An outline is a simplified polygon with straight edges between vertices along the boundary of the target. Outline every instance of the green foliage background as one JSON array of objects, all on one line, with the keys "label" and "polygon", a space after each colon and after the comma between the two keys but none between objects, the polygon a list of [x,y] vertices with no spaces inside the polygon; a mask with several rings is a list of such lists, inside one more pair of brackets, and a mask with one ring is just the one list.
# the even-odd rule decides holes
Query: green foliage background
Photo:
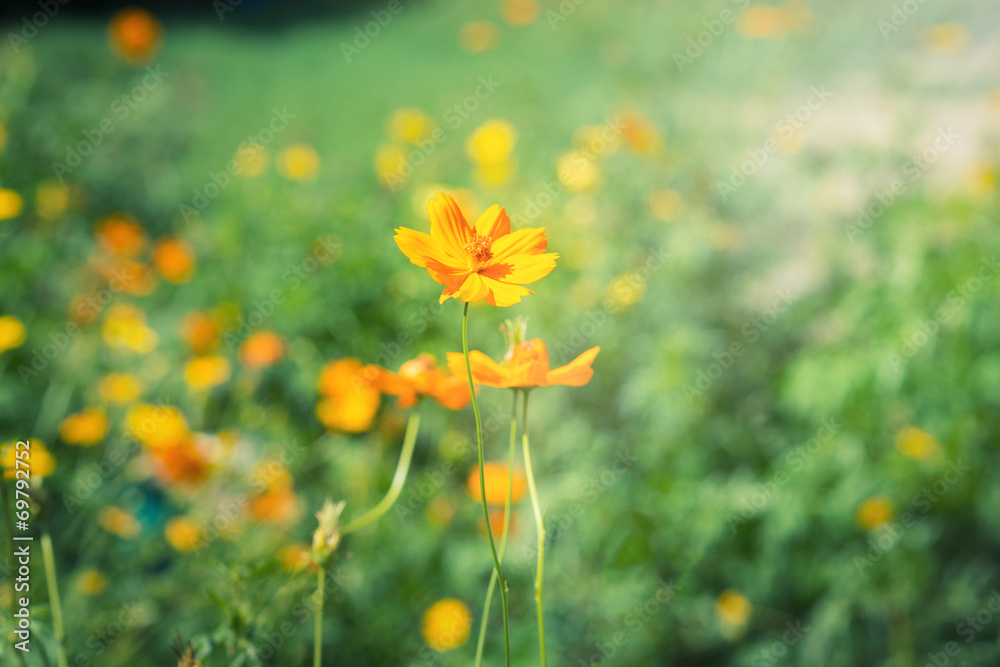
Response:
[{"label": "green foliage background", "polygon": [[[356,437],[326,436],[315,416],[316,378],[325,361],[350,356],[394,367],[412,355],[460,350],[460,304],[436,306],[439,287],[394,247],[392,228],[425,226],[412,201],[426,183],[472,188],[483,208],[496,201],[516,215],[557,177],[555,165],[580,125],[600,125],[628,106],[649,118],[664,142],[662,154],[647,156],[624,149],[598,159],[603,184],[590,194],[560,193],[532,224],[545,227],[562,263],[523,303],[509,310],[472,306],[472,346],[499,357],[501,318],[523,313],[559,364],[594,344],[602,347],[590,385],[534,392],[531,428],[543,503],[554,527],[546,574],[550,665],[922,665],[955,641],[961,652],[947,664],[996,665],[999,622],[993,613],[967,644],[961,622],[981,611],[1000,584],[1000,490],[996,441],[1000,424],[1000,280],[969,281],[999,251],[996,187],[969,188],[969,173],[997,168],[998,82],[995,8],[987,2],[928,3],[886,38],[878,25],[894,11],[891,3],[809,3],[812,22],[784,37],[754,41],[731,25],[680,71],[674,57],[731,3],[585,1],[552,27],[553,1],[529,27],[503,25],[498,4],[412,3],[348,63],[340,50],[369,11],[315,22],[305,15],[269,30],[256,7],[165,22],[164,44],[155,62],[168,75],[66,179],[80,194],[62,217],[47,223],[31,209],[39,183],[53,180],[52,164],[146,74],[110,54],[103,22],[58,15],[25,47],[0,53],[0,112],[10,140],[0,156],[0,184],[25,196],[25,213],[0,225],[0,304],[28,325],[28,342],[0,358],[0,436],[44,439],[59,462],[38,518],[55,538],[71,665],[170,664],[173,631],[195,641],[206,665],[308,664],[313,622],[300,612],[315,578],[281,571],[274,554],[281,545],[308,540],[325,496],[346,499],[349,516],[377,502],[395,468],[404,417],[385,399],[377,429]],[[478,618],[491,564],[464,482],[473,461],[471,410],[450,414],[428,403],[405,501],[414,508],[344,540],[324,627],[328,665],[468,665],[475,641],[444,655],[423,648],[421,613],[443,596],[461,598]],[[201,431],[237,429],[258,459],[287,450],[303,512],[293,526],[248,526],[237,542],[219,539],[198,554],[177,554],[162,538],[167,518],[191,512],[211,518],[248,485],[234,464],[199,491],[168,490],[121,467],[70,512],[62,501],[109,452],[124,447],[118,413],[105,444],[83,449],[61,443],[56,432],[62,417],[96,402],[96,379],[109,370],[129,370],[148,380],[144,400],[179,406]],[[133,213],[151,235],[176,234],[194,247],[199,269],[191,282],[135,299],[162,341],[148,357],[121,356],[102,347],[97,325],[86,328],[39,376],[23,381],[17,370],[66,326],[71,298],[84,289],[96,222],[117,209]],[[185,313],[232,301],[247,315],[276,287],[287,296],[264,325],[289,339],[288,357],[252,388],[238,371],[200,407],[179,374],[186,354],[177,323]],[[297,141],[312,144],[322,160],[316,181],[284,181],[272,167],[258,180],[235,180],[189,225],[179,211],[247,138],[265,126],[275,107],[296,115],[269,147],[272,156]],[[380,186],[372,165],[393,109],[418,107],[448,133],[399,193]],[[524,502],[508,560],[515,665],[536,661],[531,514]],[[804,125],[801,151],[775,155],[735,193],[722,198],[717,187],[816,86],[834,94]],[[498,188],[478,184],[464,149],[465,137],[489,118],[503,118],[517,127],[517,174]],[[859,213],[949,124],[960,138],[860,236],[849,233]],[[854,520],[860,503],[877,494],[917,520],[872,552],[885,533],[864,531]],[[916,425],[940,440],[943,456],[935,463],[908,459],[893,445],[896,432]],[[716,598],[736,588],[754,605],[744,633],[726,636],[715,613]],[[481,55],[462,52],[456,36],[465,22],[486,19],[501,25],[500,46]],[[329,234],[341,241],[341,256],[291,289],[285,277]],[[484,389],[483,408],[499,425],[488,432],[488,458],[504,458],[509,395]],[[965,26],[970,42],[960,53],[935,53],[922,45],[930,25],[956,21]],[[139,516],[141,535],[125,541],[99,528],[96,514],[113,504]],[[41,561],[33,563],[37,651],[53,649]],[[443,115],[491,75],[502,85],[454,130]],[[663,188],[680,192],[683,206],[670,223],[651,215],[648,197]],[[93,568],[106,573],[111,585],[99,596],[86,597],[72,585],[78,572]],[[792,293],[792,305],[764,328],[753,323],[783,290]],[[443,527],[426,518],[431,497],[448,500],[456,516]],[[716,379],[696,384],[721,361],[734,341],[745,348]],[[502,647],[496,608],[486,664],[501,665]],[[106,632],[132,601],[140,610],[112,642]],[[635,457],[627,472],[602,478],[622,451]],[[635,303],[609,312],[603,305],[618,289]],[[940,307],[949,315],[934,334],[918,336]],[[808,629],[793,645],[781,644],[788,622]],[[949,470],[949,461],[970,468],[936,495]],[[926,340],[903,364],[892,361],[913,340]],[[799,454],[827,423],[835,433]],[[662,266],[643,271],[653,252],[669,254]],[[648,604],[667,584],[669,601]]]}]

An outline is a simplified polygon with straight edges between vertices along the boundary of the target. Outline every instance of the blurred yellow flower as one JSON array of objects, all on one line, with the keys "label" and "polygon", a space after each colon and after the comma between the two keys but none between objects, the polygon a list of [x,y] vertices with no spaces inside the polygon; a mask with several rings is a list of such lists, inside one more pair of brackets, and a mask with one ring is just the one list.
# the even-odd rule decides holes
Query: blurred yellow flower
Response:
[{"label": "blurred yellow flower", "polygon": [[373,369],[369,375],[365,366],[357,359],[349,358],[328,363],[322,370],[318,384],[318,388],[323,397],[316,409],[317,416],[328,430],[339,431],[347,433],[359,433],[370,430],[380,403],[380,393],[372,383],[378,376],[377,369]]},{"label": "blurred yellow flower", "polygon": [[194,357],[186,363],[184,369],[184,377],[189,386],[196,390],[204,390],[225,383],[231,377],[231,364],[226,358],[215,355]]},{"label": "blurred yellow flower", "polygon": [[495,48],[499,43],[501,35],[498,27],[490,21],[469,22],[462,27],[459,33],[459,46],[468,53],[481,53]]},{"label": "blurred yellow flower", "polygon": [[560,155],[557,164],[557,175],[561,183],[571,192],[583,192],[594,188],[600,183],[601,173],[592,156],[582,151],[573,150]]},{"label": "blurred yellow flower", "polygon": [[278,363],[284,356],[285,343],[280,336],[272,332],[266,331],[252,334],[241,344],[238,354],[240,361],[247,367],[253,369],[264,368]]},{"label": "blurred yellow flower", "polygon": [[906,427],[896,432],[895,443],[898,450],[905,455],[912,458],[925,461],[940,458],[942,453],[940,444],[936,438],[928,433],[916,427]]},{"label": "blurred yellow flower", "polygon": [[[56,467],[56,462],[42,441],[34,437],[27,441],[29,445],[28,450],[29,454],[27,460],[31,479],[49,477]],[[0,446],[0,458],[4,472],[4,479],[16,479],[17,464],[16,451],[24,451],[23,447],[19,449],[16,446],[16,441],[8,441]]]},{"label": "blurred yellow flower", "polygon": [[504,0],[501,8],[504,19],[507,23],[516,26],[521,26],[530,24],[537,18],[540,12],[540,7],[537,0]]},{"label": "blurred yellow flower", "polygon": [[[507,464],[495,462],[484,462],[484,475],[487,504],[497,506],[505,506],[508,494],[508,487],[510,489],[512,505],[518,503],[524,496],[527,490],[525,472],[519,467],[515,467],[513,473],[513,484],[509,486],[510,474],[509,476]],[[466,490],[470,498],[481,503],[481,494],[479,470],[478,465],[471,469],[467,478]]]},{"label": "blurred yellow flower", "polygon": [[141,526],[133,515],[116,506],[113,506],[102,509],[98,516],[98,522],[104,529],[124,539],[131,539],[138,535],[141,530]]},{"label": "blurred yellow flower", "polygon": [[24,342],[26,338],[26,329],[20,320],[13,316],[0,316],[0,354],[8,350],[20,347]]},{"label": "blurred yellow flower", "polygon": [[627,146],[636,153],[646,155],[652,155],[659,154],[662,150],[662,141],[659,133],[653,124],[641,113],[633,109],[626,109],[621,112],[619,121],[622,125],[622,136]]},{"label": "blurred yellow flower", "polygon": [[585,125],[579,127],[573,134],[573,145],[583,151],[588,151],[594,156],[602,156],[614,154],[620,149],[622,142],[621,134],[612,133],[608,136],[608,126],[595,126]]},{"label": "blurred yellow flower", "polygon": [[219,343],[221,331],[215,319],[201,312],[191,312],[183,317],[181,323],[181,335],[193,352],[200,355],[207,354],[215,350]]},{"label": "blurred yellow flower", "polygon": [[266,168],[269,160],[269,152],[263,146],[255,145],[247,145],[237,151],[234,157],[234,161],[236,165],[236,171],[238,175],[244,178],[254,178],[262,174]]},{"label": "blurred yellow flower", "polygon": [[165,537],[169,545],[177,551],[182,552],[187,552],[195,550],[198,546],[200,541],[198,527],[196,524],[189,519],[184,517],[174,517],[167,521],[165,529]]},{"label": "blurred yellow flower", "polygon": [[468,156],[478,165],[493,165],[505,163],[510,158],[517,140],[517,133],[513,125],[506,121],[498,119],[491,119],[486,121],[473,131],[467,140],[465,145]]},{"label": "blurred yellow flower", "polygon": [[127,349],[140,354],[146,354],[152,351],[158,345],[159,339],[155,332],[145,325],[145,313],[133,306],[121,304],[111,307],[101,329],[102,338],[106,345],[113,348]]},{"label": "blurred yellow flower", "polygon": [[747,622],[752,612],[752,606],[748,599],[738,591],[734,589],[728,589],[717,597],[715,608],[716,615],[722,625],[737,628],[744,626]]},{"label": "blurred yellow flower", "polygon": [[139,404],[132,407],[127,414],[125,420],[127,431],[140,442],[144,445],[152,449],[171,446],[187,441],[191,435],[185,418],[177,408],[169,406],[156,406],[148,404]]},{"label": "blurred yellow flower", "polygon": [[375,158],[375,169],[379,182],[393,191],[403,186],[408,179],[411,172],[408,168],[406,153],[396,145],[383,145],[377,150]]},{"label": "blurred yellow flower", "polygon": [[23,198],[16,192],[9,189],[0,188],[0,220],[5,220],[15,218],[20,214],[23,207]]},{"label": "blurred yellow flower", "polygon": [[414,108],[401,108],[393,113],[389,121],[389,135],[394,141],[414,143],[428,137],[433,129],[433,124],[430,118],[418,109]]},{"label": "blurred yellow flower", "polygon": [[680,193],[674,190],[666,189],[653,192],[650,196],[648,202],[650,213],[657,219],[664,222],[674,221],[681,209],[683,204],[683,199]]},{"label": "blurred yellow flower", "polygon": [[290,180],[299,181],[314,180],[319,170],[320,162],[318,154],[308,143],[297,143],[287,148],[279,155],[276,166],[280,174]]},{"label": "blurred yellow flower", "polygon": [[737,29],[744,36],[751,39],[771,39],[784,37],[792,31],[804,27],[810,23],[812,15],[808,5],[802,0],[791,0],[783,5],[776,6],[758,5],[753,5],[740,14],[737,20]]},{"label": "blurred yellow flower", "polygon": [[146,232],[133,217],[126,213],[119,212],[108,216],[99,223],[95,231],[98,242],[104,251],[114,255],[121,255],[133,257],[139,254],[144,249],[146,242]]},{"label": "blurred yellow flower", "polygon": [[190,247],[184,242],[178,239],[164,238],[157,241],[152,253],[153,263],[158,273],[165,279],[177,285],[188,281],[195,270],[195,260]]},{"label": "blurred yellow flower", "polygon": [[103,409],[89,408],[68,416],[62,422],[59,430],[60,436],[66,443],[75,445],[90,446],[98,443],[103,440],[108,431],[108,418]]},{"label": "blurred yellow flower", "polygon": [[859,507],[857,511],[856,518],[857,523],[863,530],[870,531],[876,529],[891,520],[894,514],[894,508],[891,502],[885,496],[874,496],[865,500]]},{"label": "blurred yellow flower", "polygon": [[161,43],[162,26],[154,16],[144,9],[136,7],[126,7],[115,14],[110,21],[108,32],[110,44],[117,55],[126,62],[138,66],[146,63],[154,57]]},{"label": "blurred yellow flower", "polygon": [[956,22],[951,22],[931,26],[927,28],[923,36],[923,44],[925,49],[932,52],[945,54],[952,53],[958,53],[966,49],[970,40],[969,32],[965,26]]},{"label": "blurred yellow flower", "polygon": [[422,632],[424,640],[428,646],[440,652],[452,650],[461,646],[468,640],[472,619],[470,611],[465,604],[458,600],[449,598],[440,600],[432,605],[425,613],[422,620]]},{"label": "blurred yellow flower", "polygon": [[278,551],[277,558],[283,570],[287,572],[300,572],[308,568],[315,569],[310,546],[303,543],[296,543],[284,547]]},{"label": "blurred yellow flower", "polygon": [[89,596],[96,596],[106,590],[108,583],[107,577],[103,573],[98,570],[92,569],[88,569],[79,573],[76,578],[75,587],[82,595]]},{"label": "blurred yellow flower", "polygon": [[102,378],[98,385],[98,393],[102,401],[109,403],[125,404],[130,403],[138,399],[142,392],[143,388],[138,378],[131,374],[125,373],[110,373]]},{"label": "blurred yellow flower", "polygon": [[983,162],[977,162],[970,170],[966,177],[966,186],[970,193],[975,196],[987,195],[995,191],[997,187],[997,173],[995,169],[988,164]]},{"label": "blurred yellow flower", "polygon": [[67,185],[53,181],[43,181],[38,187],[36,195],[36,209],[40,217],[45,220],[54,220],[61,216],[67,209],[70,197],[70,190]]}]

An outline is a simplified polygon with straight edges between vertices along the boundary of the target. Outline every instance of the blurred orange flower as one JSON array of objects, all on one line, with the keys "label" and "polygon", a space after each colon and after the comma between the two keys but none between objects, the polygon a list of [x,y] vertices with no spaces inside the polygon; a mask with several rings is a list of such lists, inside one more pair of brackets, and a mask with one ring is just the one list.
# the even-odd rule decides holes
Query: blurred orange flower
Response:
[{"label": "blurred orange flower", "polygon": [[509,219],[504,209],[494,205],[481,215],[473,226],[469,225],[453,197],[440,193],[427,205],[432,227],[430,235],[405,228],[396,228],[395,242],[414,265],[426,268],[433,279],[445,287],[438,301],[443,302],[449,298],[459,298],[466,302],[485,300],[489,305],[508,306],[520,302],[521,296],[534,293],[522,285],[537,281],[555,269],[558,253],[546,253],[548,241],[543,228],[525,228],[512,233]]},{"label": "blurred orange flower", "polygon": [[636,110],[628,109],[621,112],[622,134],[625,143],[635,152],[641,154],[655,154],[660,152],[662,148],[660,135],[653,124],[644,116]]},{"label": "blurred orange flower", "polygon": [[231,364],[226,358],[215,355],[194,357],[186,363],[184,369],[185,380],[192,389],[203,390],[211,388],[227,382],[231,375]]},{"label": "blurred orange flower", "polygon": [[220,337],[220,329],[214,318],[200,312],[192,312],[184,316],[181,323],[181,336],[195,354],[206,354],[215,350],[218,345]]},{"label": "blurred orange flower", "polygon": [[302,543],[296,543],[284,547],[278,551],[277,558],[281,565],[282,569],[288,572],[299,572],[306,569],[315,570],[316,566],[312,559],[312,551],[309,545]]},{"label": "blurred orange flower", "polygon": [[[515,467],[513,471],[513,484],[508,484],[511,477],[506,463],[490,462],[483,462],[487,504],[497,506],[505,506],[509,489],[512,504],[517,504],[525,495],[527,488],[525,473],[520,467]],[[481,503],[481,494],[479,470],[477,465],[469,471],[466,488],[469,497]]]},{"label": "blurred orange flower", "polygon": [[153,58],[160,45],[162,28],[160,23],[154,16],[144,9],[136,7],[128,7],[119,11],[113,16],[109,25],[109,40],[113,49],[122,59],[131,64],[138,65],[144,64]]},{"label": "blurred orange flower", "polygon": [[154,475],[165,484],[190,483],[196,483],[207,477],[209,470],[209,463],[206,457],[192,440],[188,439],[174,444],[151,449],[149,455],[153,464]]},{"label": "blurred orange flower", "polygon": [[158,240],[152,252],[153,263],[158,273],[165,279],[173,283],[180,284],[188,281],[195,270],[195,262],[193,254],[189,246],[181,240],[168,238]]},{"label": "blurred orange flower", "polygon": [[146,232],[133,217],[126,213],[118,212],[107,217],[99,223],[96,229],[96,234],[99,245],[104,251],[114,255],[122,255],[132,257],[137,256],[144,249],[146,242]]},{"label": "blurred orange flower", "polygon": [[401,409],[412,407],[420,397],[432,397],[443,407],[454,410],[462,409],[470,402],[471,398],[467,380],[453,375],[448,371],[437,367],[435,356],[428,354],[420,354],[417,358],[404,362],[396,373],[383,369],[379,369],[379,374],[375,382],[377,387],[386,394],[398,396],[397,407]]},{"label": "blurred orange flower", "polygon": [[[470,351],[469,361],[475,383],[498,388],[519,388],[546,387],[551,385],[582,386],[588,383],[593,375],[592,364],[600,350],[599,346],[589,349],[568,364],[551,370],[546,345],[539,338],[517,343],[500,364],[478,350]],[[453,373],[465,372],[465,357],[460,353],[448,353],[448,364]]]},{"label": "blurred orange flower", "polygon": [[238,354],[240,361],[249,368],[256,369],[267,367],[276,364],[283,358],[285,346],[283,339],[273,332],[258,332],[247,338],[240,347]]},{"label": "blurred orange flower", "polygon": [[108,430],[108,418],[103,409],[89,408],[80,412],[66,417],[62,422],[59,430],[61,438],[69,444],[88,446],[96,444],[105,438]]},{"label": "blurred orange flower", "polygon": [[296,513],[298,508],[298,500],[290,485],[278,484],[251,499],[246,511],[250,517],[259,522],[269,524],[280,524],[288,522]]},{"label": "blurred orange flower", "polygon": [[318,382],[318,388],[323,397],[316,409],[317,416],[327,429],[348,433],[360,433],[370,429],[379,406],[380,393],[374,384],[379,375],[379,368],[372,366],[365,367],[358,359],[348,358],[328,363],[323,369]]},{"label": "blurred orange flower", "polygon": [[502,6],[502,11],[504,19],[511,25],[520,26],[529,24],[536,19],[540,12],[540,7],[537,0],[505,0]]},{"label": "blurred orange flower", "polygon": [[856,520],[859,526],[866,531],[871,531],[883,525],[892,519],[894,512],[894,508],[890,500],[883,496],[872,496],[864,501],[859,507],[857,511]]},{"label": "blurred orange flower", "polygon": [[102,509],[98,516],[98,522],[104,529],[124,539],[130,539],[138,535],[141,529],[140,525],[133,515],[116,506],[112,506]]},{"label": "blurred orange flower", "polygon": [[459,32],[459,43],[462,49],[469,53],[479,53],[494,49],[500,42],[500,32],[496,25],[489,21],[468,22]]},{"label": "blurred orange flower", "polygon": [[[490,528],[494,539],[498,540],[502,539],[505,520],[505,513],[503,507],[495,507],[489,509]],[[508,535],[515,535],[519,526],[516,514],[512,511],[508,531]],[[486,536],[486,526],[485,521],[481,515],[478,517],[478,526],[480,534]]]}]

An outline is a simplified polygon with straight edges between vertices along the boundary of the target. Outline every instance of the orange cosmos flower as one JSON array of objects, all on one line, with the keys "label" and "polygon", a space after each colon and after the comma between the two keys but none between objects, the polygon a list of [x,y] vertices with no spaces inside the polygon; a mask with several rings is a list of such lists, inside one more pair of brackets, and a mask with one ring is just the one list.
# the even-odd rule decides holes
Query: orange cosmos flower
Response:
[{"label": "orange cosmos flower", "polygon": [[193,254],[189,246],[179,239],[164,238],[157,241],[153,251],[153,263],[158,273],[167,280],[176,284],[187,282],[191,277],[195,269],[195,262]]},{"label": "orange cosmos flower", "polygon": [[397,373],[378,368],[378,377],[374,382],[384,393],[398,397],[397,407],[401,409],[409,408],[416,404],[418,399],[425,396],[432,397],[443,407],[454,410],[462,409],[472,400],[467,380],[456,376],[437,367],[435,356],[428,354],[421,354],[417,358],[403,363]]},{"label": "orange cosmos flower", "polygon": [[[567,364],[555,369],[550,369],[546,345],[539,338],[515,344],[502,362],[498,363],[481,352],[474,350],[470,352],[469,360],[475,383],[498,388],[522,388],[545,387],[553,385],[582,386],[588,383],[593,375],[592,364],[600,350],[599,346],[589,349]],[[448,353],[448,365],[452,373],[465,372],[465,357],[460,353]]]},{"label": "orange cosmos flower", "polygon": [[459,298],[466,302],[485,301],[491,305],[509,306],[520,302],[521,296],[534,293],[522,285],[535,282],[555,269],[558,253],[546,253],[548,240],[544,228],[526,228],[512,232],[509,219],[504,209],[494,205],[481,215],[473,226],[467,222],[455,200],[450,196],[439,193],[428,204],[428,213],[432,223],[430,235],[405,228],[396,228],[395,240],[402,251],[416,265],[427,269],[432,278],[445,287],[440,298],[442,303],[449,298]]},{"label": "orange cosmos flower", "polygon": [[380,393],[373,383],[374,378],[378,375],[377,371],[372,376],[358,359],[348,358],[326,364],[321,373],[318,385],[319,391],[324,397],[316,407],[317,416],[328,430],[350,433],[361,433],[370,430],[379,406]]},{"label": "orange cosmos flower", "polygon": [[108,31],[111,44],[116,53],[124,60],[129,63],[137,66],[145,63],[152,59],[159,47],[161,40],[162,25],[154,16],[144,9],[135,7],[128,7],[121,10],[112,17]]}]

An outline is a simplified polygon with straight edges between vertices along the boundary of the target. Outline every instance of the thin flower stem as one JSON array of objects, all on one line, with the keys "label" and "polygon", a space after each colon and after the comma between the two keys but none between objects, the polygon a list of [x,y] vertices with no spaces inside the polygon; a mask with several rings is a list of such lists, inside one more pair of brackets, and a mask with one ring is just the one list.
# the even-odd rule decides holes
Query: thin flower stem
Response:
[{"label": "thin flower stem", "polygon": [[486,529],[494,564],[494,570],[500,585],[503,618],[505,649],[505,665],[510,667],[510,649],[508,619],[507,590],[506,580],[503,576],[499,559],[490,524],[486,495],[484,469],[484,450],[481,418],[474,384],[469,355],[468,336],[468,319],[469,303],[465,302],[462,330],[463,349],[476,425],[481,498]]},{"label": "thin flower stem", "polygon": [[[508,540],[512,500],[513,472],[515,455],[516,431],[516,414],[518,394],[516,387],[513,391],[513,402],[510,429],[510,438],[508,464],[508,492],[505,507],[504,522],[499,553],[499,559],[502,564]],[[492,599],[497,580],[496,571],[492,571],[490,580],[485,600],[476,652],[475,667],[480,667],[482,658]]]},{"label": "thin flower stem", "polygon": [[322,636],[323,614],[323,607],[325,591],[325,565],[319,565],[317,576],[318,589],[316,594],[317,598],[317,608],[315,614],[314,658],[313,663],[314,667],[321,667],[322,663]]},{"label": "thin flower stem", "polygon": [[543,595],[543,582],[544,552],[546,535],[543,518],[540,508],[531,462],[528,429],[528,405],[529,391],[525,389],[523,402],[522,421],[522,435],[523,453],[527,483],[531,500],[537,528],[538,541],[537,572],[535,580],[535,596],[537,607],[541,666],[546,667],[546,656],[544,630]]},{"label": "thin flower stem", "polygon": [[43,534],[41,539],[44,566],[50,602],[56,645],[56,655],[58,667],[67,667],[68,663],[65,647],[65,640],[61,604],[58,587],[52,543],[50,535],[47,530]]},{"label": "thin flower stem", "polygon": [[419,406],[411,412],[407,425],[401,455],[389,490],[384,498],[373,508],[361,516],[350,522],[341,529],[342,536],[354,532],[372,523],[382,517],[393,505],[398,498],[406,481],[415,446],[420,420]]}]

